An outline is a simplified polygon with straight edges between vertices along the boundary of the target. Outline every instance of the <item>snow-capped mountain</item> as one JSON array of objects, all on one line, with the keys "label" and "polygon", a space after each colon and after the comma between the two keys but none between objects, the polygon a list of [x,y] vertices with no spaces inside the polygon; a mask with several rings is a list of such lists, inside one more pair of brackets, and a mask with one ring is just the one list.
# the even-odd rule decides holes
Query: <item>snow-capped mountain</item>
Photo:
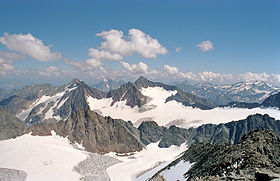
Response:
[{"label": "snow-capped mountain", "polygon": [[216,103],[216,104],[221,105],[225,105],[231,102],[235,102],[260,103],[266,98],[270,95],[274,94],[280,91],[280,88],[271,85],[265,82],[261,81],[254,81],[252,82],[238,82],[234,84],[226,85],[216,85],[209,83],[201,83],[193,85],[190,85],[186,83],[178,84],[178,87],[182,88],[182,89],[195,95],[206,99]]},{"label": "snow-capped mountain", "polygon": [[109,92],[111,90],[119,88],[121,85],[125,83],[123,80],[117,81],[107,78],[104,78],[104,79],[99,82],[99,83],[92,85],[92,87],[93,87],[104,92]]}]

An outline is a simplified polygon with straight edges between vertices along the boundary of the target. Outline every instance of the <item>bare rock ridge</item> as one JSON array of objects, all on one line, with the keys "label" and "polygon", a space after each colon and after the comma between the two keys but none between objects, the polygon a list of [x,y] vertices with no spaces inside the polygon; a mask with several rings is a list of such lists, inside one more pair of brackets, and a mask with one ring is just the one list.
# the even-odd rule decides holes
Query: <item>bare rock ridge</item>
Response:
[{"label": "bare rock ridge", "polygon": [[266,130],[259,130],[257,131],[252,131],[248,133],[236,144],[231,146],[227,144],[217,143],[218,144],[205,143],[205,142],[193,145],[180,157],[158,172],[151,180],[153,180],[160,175],[162,171],[169,169],[174,166],[182,160],[193,163],[192,167],[183,175],[190,180],[271,180],[280,178],[280,139],[279,134]]},{"label": "bare rock ridge", "polygon": [[169,128],[158,126],[156,122],[143,122],[138,128],[140,135],[141,140],[144,144],[148,144],[152,142],[160,141],[159,143],[159,147],[168,147],[172,145],[176,145],[178,146],[185,142],[189,145],[202,142],[215,143],[220,143],[235,144],[239,142],[243,135],[244,135],[250,131],[264,129],[272,130],[276,133],[280,134],[280,121],[273,118],[267,115],[256,114],[248,116],[245,120],[234,121],[224,124],[217,124],[219,125],[212,124],[207,124],[200,126],[197,128],[191,128],[187,129],[179,128],[175,126],[170,126]]},{"label": "bare rock ridge", "polygon": [[158,82],[153,82],[149,80],[148,80],[142,76],[141,76],[133,83],[129,82],[126,84],[124,84],[118,89],[113,90],[108,93],[107,97],[112,97],[113,99],[113,104],[118,101],[125,100],[126,98],[127,102],[127,105],[132,107],[136,106],[140,107],[146,103],[148,99],[148,98],[141,94],[141,88],[154,87],[161,87],[166,90],[176,90],[177,92],[175,95],[171,96],[166,99],[166,102],[174,100],[181,103],[186,106],[190,106],[202,109],[211,109],[217,106],[214,103],[198,97],[194,95],[187,92],[185,92],[179,88],[175,86],[168,85]]},{"label": "bare rock ridge", "polygon": [[99,153],[116,152],[121,152],[119,153],[127,152],[140,151],[143,147],[139,137],[138,130],[133,126],[131,122],[124,122],[126,121],[101,116],[94,112],[87,109],[78,109],[73,111],[71,115],[67,120],[54,123],[42,123],[33,125],[26,130],[26,133],[30,132],[34,135],[40,135],[42,136],[51,135],[51,130],[54,130],[59,136],[67,137],[72,143],[76,142],[83,145],[87,151]]},{"label": "bare rock ridge", "polygon": [[18,119],[12,114],[6,110],[6,109],[1,106],[0,107],[0,140],[10,139],[11,138],[15,138],[18,136],[22,135],[27,127],[24,123]]}]

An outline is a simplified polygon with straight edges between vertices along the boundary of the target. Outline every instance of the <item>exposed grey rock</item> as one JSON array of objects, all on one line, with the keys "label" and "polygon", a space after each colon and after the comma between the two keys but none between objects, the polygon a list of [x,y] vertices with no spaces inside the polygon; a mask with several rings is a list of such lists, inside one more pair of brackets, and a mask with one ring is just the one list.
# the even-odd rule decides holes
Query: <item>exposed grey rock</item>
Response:
[{"label": "exposed grey rock", "polygon": [[27,127],[24,123],[18,119],[12,114],[2,107],[0,105],[0,140],[3,140],[18,137],[16,136],[22,135],[24,131]]},{"label": "exposed grey rock", "polygon": [[145,146],[141,143],[138,130],[135,128],[131,122],[127,122],[119,119],[113,119],[110,117],[104,117],[88,109],[77,109],[71,113],[71,116],[66,120],[62,120],[58,122],[52,123],[45,123],[35,124],[29,127],[26,131],[26,133],[32,132],[33,135],[38,135],[42,136],[51,135],[51,130],[54,130],[57,134],[61,136],[66,137],[72,142],[82,143],[86,150],[91,152],[102,153],[107,153],[112,151],[121,153],[128,152],[139,151]]},{"label": "exposed grey rock", "polygon": [[163,127],[158,126],[156,122],[152,122],[146,121],[147,122],[142,122],[138,129],[140,132],[141,141],[145,144],[149,144],[151,142],[156,142],[160,140],[159,147],[168,147],[172,145],[180,145],[185,142],[189,145],[202,142],[217,143],[221,143],[234,144],[238,143],[243,136],[250,131],[264,129],[268,129],[280,134],[280,121],[273,118],[267,115],[256,114],[248,116],[245,120],[234,121],[224,124],[214,125],[216,124],[208,124],[200,126],[197,128],[191,128],[187,129],[179,128],[175,126],[170,126],[169,128]]},{"label": "exposed grey rock", "polygon": [[259,131],[254,131],[250,132],[243,137],[239,143],[235,145],[231,145],[219,143],[220,144],[201,143],[192,145],[183,155],[158,172],[152,179],[157,177],[163,171],[177,164],[182,160],[193,163],[192,167],[183,175],[190,180],[266,180],[279,179],[280,175],[280,139],[279,135],[267,130],[261,130]]},{"label": "exposed grey rock", "polygon": [[0,168],[0,181],[25,181],[27,176],[27,173],[25,171],[13,169],[4,168]]}]

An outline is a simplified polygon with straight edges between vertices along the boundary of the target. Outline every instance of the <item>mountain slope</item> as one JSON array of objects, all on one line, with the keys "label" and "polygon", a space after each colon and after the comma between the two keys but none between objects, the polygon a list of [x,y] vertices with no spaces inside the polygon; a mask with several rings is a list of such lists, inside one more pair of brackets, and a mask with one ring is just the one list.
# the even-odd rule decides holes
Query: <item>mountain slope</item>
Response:
[{"label": "mountain slope", "polygon": [[15,138],[20,135],[22,135],[24,131],[27,127],[24,123],[16,118],[16,117],[1,106],[0,107],[0,140],[10,139],[11,138]]},{"label": "mountain slope", "polygon": [[158,82],[153,82],[148,80],[142,76],[140,76],[135,82],[135,83],[128,82],[127,84],[124,84],[118,89],[113,90],[109,92],[107,96],[108,98],[112,97],[113,100],[112,105],[116,102],[124,100],[127,100],[126,105],[132,107],[136,106],[140,107],[147,103],[149,100],[149,98],[144,96],[141,92],[142,88],[156,87],[160,87],[168,91],[176,91],[175,95],[173,95],[167,98],[166,101],[167,102],[174,100],[181,103],[186,106],[197,107],[195,108],[206,109],[211,109],[217,106],[213,103],[204,99],[203,99],[184,91],[177,87],[168,85]]},{"label": "mountain slope", "polygon": [[66,85],[58,87],[54,87],[48,84],[37,85],[30,87],[31,86],[26,86],[11,97],[0,102],[0,104],[4,107],[9,111],[14,114],[20,119],[24,121],[29,124],[31,124],[44,121],[49,122],[55,122],[64,119],[68,118],[72,111],[81,108],[88,109],[88,105],[86,101],[86,97],[89,96],[100,99],[100,98],[105,97],[105,93],[89,87],[83,82],[78,80],[79,79],[75,79]]},{"label": "mountain slope", "polygon": [[67,120],[54,123],[42,123],[33,125],[25,132],[32,132],[32,135],[40,135],[42,136],[51,135],[51,130],[54,130],[57,134],[61,136],[66,137],[72,142],[76,142],[83,145],[87,151],[100,153],[115,152],[121,152],[119,153],[138,151],[142,149],[143,147],[142,143],[140,142],[138,130],[133,127],[132,123],[101,116],[94,112],[87,109],[78,109],[73,111],[71,115]]},{"label": "mountain slope", "polygon": [[173,167],[176,167],[179,162],[183,161],[184,164],[188,164],[187,162],[193,163],[190,169],[186,171],[184,176],[190,180],[195,180],[199,178],[201,180],[271,180],[274,178],[280,178],[280,139],[279,135],[267,130],[262,130],[260,131],[253,131],[245,135],[238,144],[230,146],[226,144],[219,144],[201,143],[190,147],[181,157],[177,159],[157,173],[154,178],[167,171]]},{"label": "mountain slope", "polygon": [[263,101],[262,106],[267,107],[278,107],[280,110],[280,91],[279,93],[272,95],[267,98]]},{"label": "mountain slope", "polygon": [[276,120],[267,115],[256,114],[248,116],[245,120],[234,121],[224,124],[217,124],[219,125],[212,124],[207,124],[194,128],[185,129],[174,126],[170,126],[169,128],[163,127],[158,126],[156,122],[143,122],[138,128],[141,137],[141,141],[146,144],[159,141],[159,147],[168,147],[172,145],[180,145],[185,142],[189,145],[202,142],[216,143],[220,143],[235,144],[239,142],[243,135],[244,135],[250,131],[255,130],[264,129],[268,129],[280,134],[280,120]]}]

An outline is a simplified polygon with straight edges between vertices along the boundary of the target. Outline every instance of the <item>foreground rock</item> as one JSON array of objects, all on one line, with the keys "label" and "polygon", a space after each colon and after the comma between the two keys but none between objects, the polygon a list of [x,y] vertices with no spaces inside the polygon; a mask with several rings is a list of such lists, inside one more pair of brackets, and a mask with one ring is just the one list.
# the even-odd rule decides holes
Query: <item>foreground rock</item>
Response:
[{"label": "foreground rock", "polygon": [[265,180],[280,179],[280,139],[279,135],[267,130],[263,130],[259,131],[253,131],[244,136],[238,144],[231,146],[227,144],[220,144],[200,143],[192,146],[179,158],[157,173],[153,178],[154,179],[158,177],[162,171],[170,168],[182,160],[193,163],[193,166],[183,175],[190,180]]}]

